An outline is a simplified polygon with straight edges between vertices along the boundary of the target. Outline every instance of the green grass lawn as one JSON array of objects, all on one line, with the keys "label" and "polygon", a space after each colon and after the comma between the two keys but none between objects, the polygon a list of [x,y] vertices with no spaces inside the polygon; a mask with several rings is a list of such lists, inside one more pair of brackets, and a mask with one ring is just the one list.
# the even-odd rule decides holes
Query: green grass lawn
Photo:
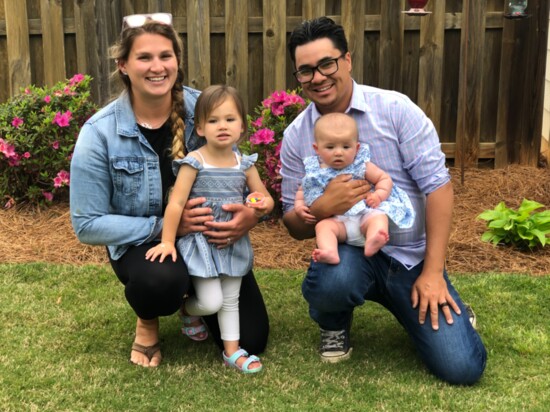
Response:
[{"label": "green grass lawn", "polygon": [[319,330],[310,319],[299,288],[304,273],[293,271],[258,270],[256,274],[270,314],[271,330],[269,347],[262,357],[265,370],[256,376],[244,375],[224,366],[213,342],[193,343],[180,334],[176,315],[161,320],[161,339],[164,361],[158,369],[143,369],[127,362],[136,318],[124,299],[123,290],[108,266],[75,267],[45,264],[0,265],[0,410],[7,411],[365,411],[542,411],[550,409],[550,277],[488,274],[451,276],[464,300],[472,304],[478,316],[478,328],[487,347],[489,358],[484,378],[474,387],[454,387],[441,382],[427,372],[417,357],[406,335],[391,315],[374,303],[368,303],[356,311],[352,332],[354,351],[350,361],[334,365],[320,363],[316,351]]}]

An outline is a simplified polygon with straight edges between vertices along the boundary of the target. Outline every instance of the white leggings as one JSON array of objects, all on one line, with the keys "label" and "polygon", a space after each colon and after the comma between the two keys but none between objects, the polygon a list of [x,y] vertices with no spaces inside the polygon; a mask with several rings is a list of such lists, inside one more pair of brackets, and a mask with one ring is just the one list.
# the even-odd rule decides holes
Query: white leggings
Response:
[{"label": "white leggings", "polygon": [[240,337],[239,310],[239,295],[242,277],[237,277],[221,276],[217,278],[205,278],[190,276],[195,290],[195,295],[188,298],[185,303],[185,309],[188,314],[194,316],[202,316],[217,313],[221,336],[221,339],[225,341],[238,341]]}]

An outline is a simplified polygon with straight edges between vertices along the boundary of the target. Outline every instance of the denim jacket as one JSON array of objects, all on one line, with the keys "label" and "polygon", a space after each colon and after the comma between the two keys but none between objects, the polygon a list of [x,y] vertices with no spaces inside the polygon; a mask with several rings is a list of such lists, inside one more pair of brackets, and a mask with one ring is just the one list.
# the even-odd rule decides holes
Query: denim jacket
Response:
[{"label": "denim jacket", "polygon": [[[138,128],[128,93],[122,93],[118,98],[99,111],[87,121],[81,130],[75,147],[71,163],[70,209],[72,224],[78,239],[84,243],[94,245],[107,245],[112,259],[117,260],[125,253],[129,246],[147,243],[156,238],[162,230],[162,192],[159,160],[157,155]],[[194,129],[194,107],[200,92],[184,86],[185,126],[185,139],[186,147],[189,151],[197,149],[200,144]]]}]

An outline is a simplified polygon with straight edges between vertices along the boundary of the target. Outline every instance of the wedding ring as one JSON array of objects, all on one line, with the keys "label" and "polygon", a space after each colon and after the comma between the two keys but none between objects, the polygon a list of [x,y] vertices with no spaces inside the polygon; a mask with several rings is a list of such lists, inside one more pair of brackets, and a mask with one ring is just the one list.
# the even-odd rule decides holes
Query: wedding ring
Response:
[{"label": "wedding ring", "polygon": [[444,302],[438,305],[441,307],[441,308],[449,306],[448,302]]}]

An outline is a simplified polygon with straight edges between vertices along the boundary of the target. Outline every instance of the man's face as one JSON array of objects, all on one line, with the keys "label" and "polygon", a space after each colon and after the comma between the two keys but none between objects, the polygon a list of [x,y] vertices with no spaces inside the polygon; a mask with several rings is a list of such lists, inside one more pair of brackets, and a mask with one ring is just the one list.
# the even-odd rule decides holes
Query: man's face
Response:
[{"label": "man's face", "polygon": [[338,69],[335,73],[328,75],[322,75],[318,70],[314,70],[312,81],[301,84],[305,95],[315,103],[319,112],[323,114],[331,112],[344,112],[350,103],[353,89],[351,73],[352,66],[349,52],[342,56],[340,50],[335,47],[330,39],[326,38],[321,38],[297,47],[295,51],[295,62],[297,70],[309,68],[313,68],[328,60],[337,58]]}]

